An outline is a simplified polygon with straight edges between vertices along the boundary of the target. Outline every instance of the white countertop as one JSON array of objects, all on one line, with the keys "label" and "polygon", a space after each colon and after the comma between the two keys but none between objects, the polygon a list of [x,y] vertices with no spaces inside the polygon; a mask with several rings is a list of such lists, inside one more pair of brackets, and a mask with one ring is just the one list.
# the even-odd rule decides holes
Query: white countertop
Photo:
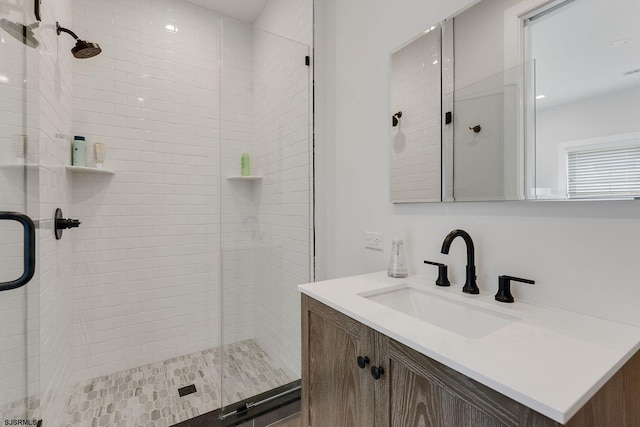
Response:
[{"label": "white countertop", "polygon": [[[392,279],[383,272],[300,285],[301,292],[337,310],[415,350],[533,409],[558,422],[565,423],[640,349],[640,328],[566,311],[519,302],[508,304],[495,301],[493,294],[469,295],[462,293],[462,284],[444,288],[435,286],[433,278],[411,276],[405,279]],[[438,327],[365,298],[357,294],[404,283],[456,300],[519,319],[502,328],[478,338],[469,338]]]}]

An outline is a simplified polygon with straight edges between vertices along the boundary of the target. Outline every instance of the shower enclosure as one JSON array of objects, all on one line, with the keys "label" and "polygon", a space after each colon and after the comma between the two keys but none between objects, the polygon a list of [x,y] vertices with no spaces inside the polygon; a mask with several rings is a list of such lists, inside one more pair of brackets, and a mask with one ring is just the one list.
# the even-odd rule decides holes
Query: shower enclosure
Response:
[{"label": "shower enclosure", "polygon": [[[12,282],[29,269],[30,249],[35,246],[35,275],[25,286],[0,292],[0,420],[43,420],[43,426],[171,426],[200,416],[230,424],[251,413],[260,401],[271,402],[274,395],[294,400],[300,377],[299,299],[296,286],[313,280],[311,27],[312,1],[267,1],[254,18],[242,21],[185,0],[124,1],[120,0],[42,0],[37,23],[33,0],[0,2],[0,210],[0,282]],[[73,58],[74,38],[56,34],[56,23],[101,46],[102,54],[88,59]],[[71,166],[71,142],[76,134],[87,138],[87,167]],[[82,223],[55,240],[53,215],[57,208]],[[99,142],[107,148],[103,169],[97,169],[92,145]],[[14,212],[33,219],[36,245],[29,245],[29,221],[17,221]],[[240,158],[246,152],[250,162],[250,176],[241,175]]]}]

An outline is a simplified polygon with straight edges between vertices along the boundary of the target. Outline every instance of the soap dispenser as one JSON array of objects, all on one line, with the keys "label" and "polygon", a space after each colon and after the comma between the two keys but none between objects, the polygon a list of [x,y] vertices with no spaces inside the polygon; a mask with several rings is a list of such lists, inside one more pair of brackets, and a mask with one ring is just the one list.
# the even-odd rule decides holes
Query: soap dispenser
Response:
[{"label": "soap dispenser", "polygon": [[392,242],[392,252],[389,266],[388,271],[388,276],[395,278],[404,278],[408,277],[408,271],[405,262],[403,250],[403,241],[400,239],[394,239]]}]

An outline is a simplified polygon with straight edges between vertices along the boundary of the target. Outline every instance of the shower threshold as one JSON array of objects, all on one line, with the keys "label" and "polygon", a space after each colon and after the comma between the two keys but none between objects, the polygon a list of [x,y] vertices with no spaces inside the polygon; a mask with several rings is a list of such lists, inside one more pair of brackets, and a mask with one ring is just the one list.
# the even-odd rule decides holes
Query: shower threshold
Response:
[{"label": "shower threshold", "polygon": [[241,427],[250,426],[254,427],[269,426],[292,415],[301,412],[301,381],[297,380],[290,383],[257,395],[243,401],[234,403],[231,407],[236,408],[228,412],[231,408],[226,408],[223,416],[220,408],[208,413],[183,422],[173,427],[225,427],[236,426]]}]

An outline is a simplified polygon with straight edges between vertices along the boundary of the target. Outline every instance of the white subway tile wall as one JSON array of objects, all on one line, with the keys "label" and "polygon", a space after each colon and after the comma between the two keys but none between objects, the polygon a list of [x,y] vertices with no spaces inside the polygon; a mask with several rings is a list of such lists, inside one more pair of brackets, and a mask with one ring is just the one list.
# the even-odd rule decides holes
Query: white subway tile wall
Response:
[{"label": "white subway tile wall", "polygon": [[[454,73],[455,67],[454,60],[453,25],[453,20],[448,20],[442,23],[442,53],[441,57],[442,63],[442,116],[449,112],[453,115],[454,99]],[[444,123],[442,130],[442,164],[444,168],[442,190],[442,198],[449,201],[453,199],[453,166],[454,162],[453,153],[453,137],[454,139],[453,124]]]},{"label": "white subway tile wall", "polygon": [[255,28],[292,40],[305,45],[311,46],[313,41],[313,1],[309,0],[271,0],[266,3],[264,8],[254,23]]},{"label": "white subway tile wall", "polygon": [[[250,155],[251,174],[262,178],[256,181],[231,180],[222,183],[223,285],[223,342],[227,344],[252,337],[291,378],[300,378],[300,300],[296,285],[312,281],[311,134],[310,68],[304,64],[312,38],[312,1],[286,0],[271,0],[265,7],[252,27],[225,20],[224,35],[222,111],[230,115],[223,123],[223,177],[240,175],[240,154],[246,152]],[[248,57],[237,58],[231,54],[239,51],[238,43],[242,39],[243,45],[251,48]]]},{"label": "white subway tile wall", "polygon": [[392,55],[391,92],[391,113],[403,112],[398,126],[392,127],[391,144],[391,199],[396,202],[427,201],[439,201],[441,197],[441,81],[440,29],[438,28],[421,36]]},{"label": "white subway tile wall", "polygon": [[292,377],[300,378],[300,297],[296,286],[312,280],[311,226],[309,220],[312,215],[311,195],[310,124],[310,72],[305,63],[305,56],[309,55],[309,47],[259,30],[254,35],[254,67],[255,85],[253,141],[256,153],[256,159],[264,179],[259,190],[259,210],[257,215],[260,228],[260,239],[256,246],[255,331],[256,342]]},{"label": "white subway tile wall", "polygon": [[[75,363],[79,381],[219,345],[221,337],[226,344],[255,337],[285,370],[299,377],[299,299],[294,285],[310,281],[310,125],[309,68],[303,64],[310,48],[254,29],[250,26],[178,0],[130,3],[113,0],[76,0],[74,4],[74,29],[89,40],[101,43],[103,55],[74,66],[74,132],[87,136],[88,145],[101,141],[108,148],[105,166],[117,171],[112,178],[100,175],[74,176],[73,209],[84,222],[74,237],[75,289]],[[302,27],[293,35],[311,40],[311,1],[292,9],[299,14],[269,27],[272,31]],[[225,178],[240,175],[240,154],[250,154],[252,175],[264,175],[264,181],[233,181]],[[270,90],[260,102],[254,98],[259,90]],[[221,301],[224,306],[222,325],[218,325]],[[221,296],[217,275],[221,274],[224,286]],[[261,60],[260,75],[254,63]],[[257,42],[266,52],[257,53]],[[288,19],[294,19],[296,25],[286,25]]]},{"label": "white subway tile wall", "polygon": [[219,132],[220,128],[219,51],[219,16],[211,11],[180,0],[129,1],[117,0],[75,0],[74,5],[74,30],[85,39],[101,44],[104,53],[92,59],[73,63],[73,124],[75,133],[86,136],[89,147],[99,141],[106,146],[105,167],[115,170],[114,176],[76,174],[73,179],[73,215],[84,221],[81,228],[73,231],[75,276],[74,303],[74,368],[80,381],[215,347],[220,344],[219,305]]},{"label": "white subway tile wall", "polygon": [[223,179],[221,183],[222,239],[222,319],[223,344],[230,344],[254,337],[253,316],[255,271],[253,246],[258,226],[255,210],[258,205],[254,190],[262,183],[255,181],[227,180],[227,177],[241,176],[240,159],[243,152],[249,154],[251,175],[256,175],[256,166],[251,139],[253,124],[253,26],[228,19],[223,19],[223,36],[222,105],[222,160],[221,167]]}]

